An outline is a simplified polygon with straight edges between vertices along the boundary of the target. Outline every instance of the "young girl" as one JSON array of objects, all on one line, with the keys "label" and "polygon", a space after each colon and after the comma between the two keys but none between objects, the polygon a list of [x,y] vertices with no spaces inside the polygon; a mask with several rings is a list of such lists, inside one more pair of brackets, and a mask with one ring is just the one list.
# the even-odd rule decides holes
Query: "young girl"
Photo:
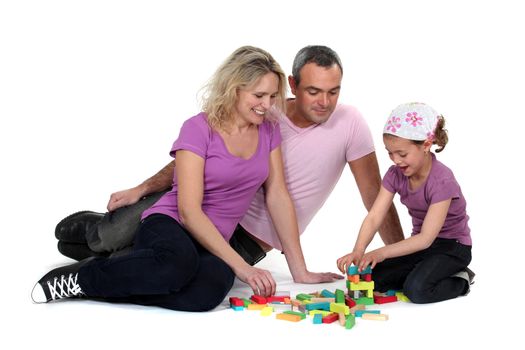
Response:
[{"label": "young girl", "polygon": [[[338,268],[344,273],[346,268],[352,263],[357,264],[360,271],[371,264],[376,290],[382,292],[392,289],[401,290],[415,303],[428,303],[441,301],[467,294],[473,274],[467,267],[471,260],[471,239],[465,199],[451,170],[436,159],[435,155],[430,151],[433,144],[440,146],[435,152],[442,152],[448,140],[444,118],[429,106],[422,103],[410,103],[398,106],[391,114],[383,130],[383,140],[390,158],[396,164],[390,167],[383,179],[381,189],[373,206],[362,224],[353,252],[337,259]],[[413,229],[411,237],[399,242],[365,253],[366,249],[379,227],[392,203],[395,193],[399,193],[401,202],[406,205],[412,219]]]}]

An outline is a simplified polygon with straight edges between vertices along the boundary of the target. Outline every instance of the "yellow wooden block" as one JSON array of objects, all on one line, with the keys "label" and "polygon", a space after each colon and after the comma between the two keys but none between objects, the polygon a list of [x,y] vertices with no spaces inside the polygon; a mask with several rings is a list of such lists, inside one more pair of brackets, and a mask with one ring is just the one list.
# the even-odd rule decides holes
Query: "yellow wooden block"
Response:
[{"label": "yellow wooden block", "polygon": [[332,313],[330,311],[322,310],[312,310],[307,313],[310,315],[321,314],[323,317],[328,315]]},{"label": "yellow wooden block", "polygon": [[348,306],[344,304],[340,304],[333,302],[334,303],[330,303],[330,310],[331,312],[342,313],[345,315],[347,315],[350,313],[349,308]]},{"label": "yellow wooden block", "polygon": [[265,304],[257,304],[253,303],[255,304],[249,304],[247,308],[249,310],[261,310],[269,305]]},{"label": "yellow wooden block", "polygon": [[262,309],[260,315],[263,316],[268,316],[272,314],[273,312],[273,307],[268,306],[263,308]]},{"label": "yellow wooden block", "polygon": [[379,314],[367,313],[363,313],[361,317],[366,320],[379,320],[383,321],[388,320],[388,315],[384,314]]},{"label": "yellow wooden block", "polygon": [[358,283],[351,283],[350,286],[350,290],[354,291],[357,290],[361,291],[362,290],[372,290],[373,292],[374,286],[374,282],[372,281],[368,282],[364,281],[362,281]]},{"label": "yellow wooden block", "polygon": [[395,294],[398,299],[398,301],[409,302],[410,302],[409,298],[405,295],[404,294],[403,292],[396,292]]}]

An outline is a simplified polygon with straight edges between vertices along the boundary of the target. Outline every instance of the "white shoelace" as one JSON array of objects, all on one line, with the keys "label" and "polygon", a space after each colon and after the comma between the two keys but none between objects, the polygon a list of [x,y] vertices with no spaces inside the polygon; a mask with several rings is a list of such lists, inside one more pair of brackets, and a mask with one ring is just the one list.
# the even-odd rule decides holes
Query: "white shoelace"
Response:
[{"label": "white shoelace", "polygon": [[66,276],[62,275],[59,280],[59,278],[55,278],[51,284],[48,280],[47,282],[50,292],[52,300],[76,296],[83,295],[82,291],[80,287],[77,282],[78,273],[73,274],[71,273]]}]

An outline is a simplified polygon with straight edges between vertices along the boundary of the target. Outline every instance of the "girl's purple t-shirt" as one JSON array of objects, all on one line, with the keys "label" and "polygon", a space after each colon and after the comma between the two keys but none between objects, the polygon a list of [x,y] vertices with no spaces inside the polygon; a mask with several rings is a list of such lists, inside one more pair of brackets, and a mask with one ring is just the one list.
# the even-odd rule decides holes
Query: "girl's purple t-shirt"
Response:
[{"label": "girl's purple t-shirt", "polygon": [[423,222],[430,205],[436,203],[452,198],[452,200],[444,223],[438,235],[439,238],[454,239],[458,240],[460,243],[471,246],[472,244],[468,222],[469,218],[466,212],[466,202],[459,185],[450,169],[436,159],[435,155],[432,152],[432,166],[426,182],[414,191],[409,189],[409,183],[408,179],[397,166],[391,166],[385,175],[382,182],[383,186],[391,193],[399,193],[401,203],[406,206],[412,219],[413,229],[412,235],[420,233]]},{"label": "girl's purple t-shirt", "polygon": [[[178,139],[174,142],[170,155],[174,158],[176,150],[185,150],[193,152],[205,160],[204,171],[204,188],[202,204],[203,211],[217,228],[226,241],[230,239],[237,224],[245,214],[255,194],[268,177],[269,169],[270,152],[279,146],[281,142],[281,136],[278,124],[266,121],[259,125],[258,132],[259,139],[256,151],[252,157],[245,159],[232,155],[227,149],[222,137],[208,125],[206,113],[201,113],[189,119],[183,124]],[[150,208],[143,212],[142,219],[154,214],[165,214],[180,222],[177,201],[177,177],[175,171],[172,190],[166,194]]]}]

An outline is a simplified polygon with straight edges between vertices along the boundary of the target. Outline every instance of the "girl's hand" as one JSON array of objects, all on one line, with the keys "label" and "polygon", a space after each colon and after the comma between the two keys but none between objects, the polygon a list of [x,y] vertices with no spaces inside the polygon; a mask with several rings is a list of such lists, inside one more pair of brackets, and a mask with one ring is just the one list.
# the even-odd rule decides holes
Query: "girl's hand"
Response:
[{"label": "girl's hand", "polygon": [[340,271],[344,274],[346,275],[347,271],[347,268],[352,265],[352,263],[357,266],[357,265],[360,261],[362,257],[364,252],[362,251],[353,251],[353,252],[342,257],[337,260],[337,266]]},{"label": "girl's hand", "polygon": [[270,272],[269,271],[253,267],[247,264],[238,270],[234,271],[237,277],[242,281],[248,284],[252,288],[254,295],[269,296],[274,295],[276,291],[276,284]]},{"label": "girl's hand", "polygon": [[369,265],[371,265],[372,270],[376,265],[376,264],[381,262],[385,260],[384,249],[380,248],[367,253],[363,256],[359,263],[358,270],[361,271],[367,267]]}]

